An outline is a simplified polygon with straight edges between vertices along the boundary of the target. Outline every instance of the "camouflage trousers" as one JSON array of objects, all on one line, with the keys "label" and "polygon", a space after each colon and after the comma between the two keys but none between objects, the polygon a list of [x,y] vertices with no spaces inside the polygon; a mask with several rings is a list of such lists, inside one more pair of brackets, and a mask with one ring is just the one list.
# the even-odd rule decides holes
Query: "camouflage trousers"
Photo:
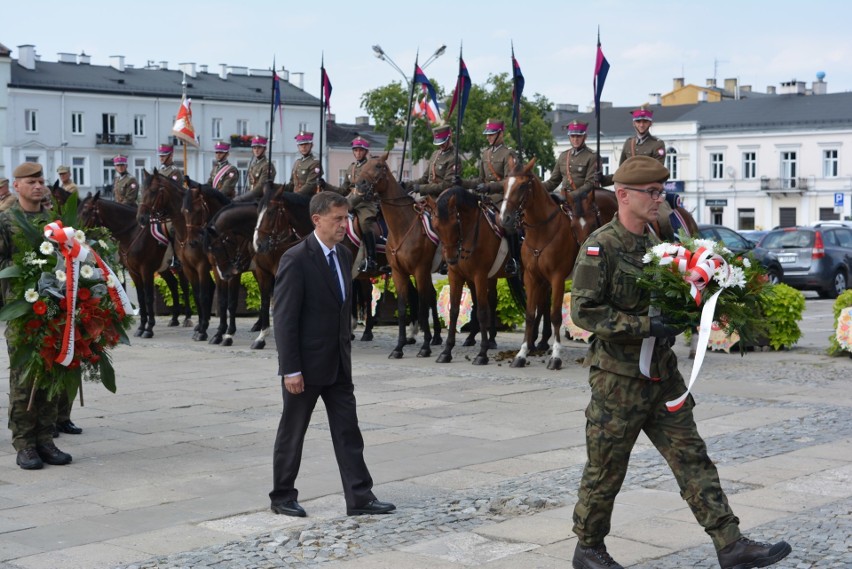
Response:
[{"label": "camouflage trousers", "polygon": [[70,416],[73,404],[73,400],[68,397],[66,393],[60,393],[54,398],[57,405],[57,422],[70,421]]},{"label": "camouflage trousers", "polygon": [[32,409],[27,411],[32,385],[28,382],[21,382],[20,370],[10,369],[10,380],[8,426],[12,433],[12,443],[16,451],[42,444],[52,443],[53,439],[52,435],[54,426],[57,420],[57,400],[49,401],[45,390],[37,390],[34,395]]},{"label": "camouflage trousers", "polygon": [[667,379],[657,382],[623,376],[592,366],[589,379],[592,392],[591,401],[586,410],[586,435],[587,459],[573,515],[574,529],[584,547],[601,543],[609,532],[614,502],[626,475],[630,454],[640,432],[644,432],[667,462],[677,480],[682,498],[688,503],[695,517],[712,539],[717,550],[740,538],[739,521],[730,508],[715,466],[707,454],[706,445],[697,430],[693,415],[694,401],[690,396],[679,411],[671,413],[665,408],[665,402],[676,398],[686,391],[683,377],[676,371]]}]

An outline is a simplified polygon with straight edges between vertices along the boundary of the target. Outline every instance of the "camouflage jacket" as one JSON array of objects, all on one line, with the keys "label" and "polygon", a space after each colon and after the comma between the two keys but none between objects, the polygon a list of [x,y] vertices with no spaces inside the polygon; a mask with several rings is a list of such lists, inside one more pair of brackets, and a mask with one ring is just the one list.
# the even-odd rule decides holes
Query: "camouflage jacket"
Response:
[{"label": "camouflage jacket", "polygon": [[572,148],[562,153],[559,157],[549,179],[543,183],[546,190],[551,191],[557,189],[562,183],[563,193],[580,192],[591,189],[594,185],[594,175],[597,168],[596,154],[584,144],[583,146],[576,150]]},{"label": "camouflage jacket", "polygon": [[74,192],[78,192],[78,188],[76,184],[72,181],[69,181],[68,184],[60,184],[65,191],[70,193]]},{"label": "camouflage jacket", "polygon": [[[12,216],[13,211],[23,211],[17,199],[12,206],[4,211],[0,212],[0,270],[4,269],[12,264],[12,259],[14,252],[14,245],[13,238],[14,234],[20,231],[20,227]],[[42,208],[41,212],[24,212],[24,215],[32,220],[37,221],[40,216],[43,219],[37,224],[42,225],[49,223],[48,212]],[[6,278],[0,281],[0,290],[2,290],[2,297],[8,300],[10,291],[9,282]]]},{"label": "camouflage jacket", "polygon": [[215,164],[212,169],[207,183],[211,185],[218,190],[231,199],[235,197],[240,176],[238,169],[227,161]]},{"label": "camouflage jacket", "polygon": [[3,198],[0,198],[0,212],[6,211],[18,203],[17,196],[18,195],[10,193]]},{"label": "camouflage jacket", "polygon": [[311,153],[297,159],[294,165],[290,180],[286,186],[287,191],[292,191],[311,196],[317,192],[319,178],[323,176],[323,172],[320,161]]},{"label": "camouflage jacket", "polygon": [[483,153],[480,161],[478,178],[464,180],[462,186],[466,188],[474,188],[482,182],[488,186],[490,200],[496,205],[503,201],[504,193],[503,180],[510,175],[513,168],[518,161],[516,152],[505,145],[501,144],[495,147],[489,147]]},{"label": "camouflage jacket", "polygon": [[456,174],[455,165],[455,153],[454,148],[451,144],[446,150],[439,149],[434,152],[430,159],[427,171],[420,179],[411,182],[420,185],[420,193],[424,195],[430,195],[437,196],[444,190],[450,187],[454,180]]},{"label": "camouflage jacket", "polygon": [[643,155],[652,157],[664,164],[666,155],[665,142],[649,134],[641,141],[635,136],[629,138],[625,141],[619,163],[620,166],[626,160],[631,157],[639,155]]},{"label": "camouflage jacket", "polygon": [[184,175],[182,170],[172,163],[166,165],[161,165],[159,169],[159,175],[170,178],[178,183],[183,184]]},{"label": "camouflage jacket", "polygon": [[136,178],[126,173],[122,176],[116,176],[113,188],[114,200],[118,203],[133,206],[137,206],[138,193],[139,187]]},{"label": "camouflage jacket", "polygon": [[[616,215],[611,222],[598,229],[584,242],[574,267],[571,303],[571,315],[574,323],[594,334],[583,365],[594,366],[616,374],[638,378],[643,377],[639,370],[639,357],[642,340],[650,336],[650,320],[648,313],[650,298],[648,291],[635,284],[642,273],[644,265],[642,259],[648,248],[659,242],[653,234],[636,235],[626,229]],[[676,357],[666,341],[657,338],[651,368],[651,376],[667,379],[677,368]]]}]

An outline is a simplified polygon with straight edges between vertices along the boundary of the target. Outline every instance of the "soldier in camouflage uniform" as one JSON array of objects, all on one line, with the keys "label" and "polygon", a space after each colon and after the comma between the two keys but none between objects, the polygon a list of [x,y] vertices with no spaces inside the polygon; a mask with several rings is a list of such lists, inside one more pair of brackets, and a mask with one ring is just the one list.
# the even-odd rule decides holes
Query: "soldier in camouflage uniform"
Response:
[{"label": "soldier in camouflage uniform", "polygon": [[127,156],[119,155],[113,159],[114,166],[117,174],[114,179],[113,190],[114,198],[115,202],[136,207],[137,203],[139,187],[136,179],[127,173]]},{"label": "soldier in camouflage uniform", "polygon": [[623,164],[628,158],[639,155],[649,156],[658,160],[661,164],[665,163],[666,151],[665,142],[657,138],[649,133],[653,120],[653,112],[647,104],[631,112],[635,132],[636,136],[628,138],[624,143],[619,165]]},{"label": "soldier in camouflage uniform", "polygon": [[63,189],[67,192],[72,193],[78,193],[78,188],[72,179],[70,168],[67,166],[61,165],[56,169],[60,179],[60,184]]},{"label": "soldier in camouflage uniform", "polygon": [[228,158],[230,150],[230,143],[219,142],[214,146],[215,158],[216,159],[207,182],[230,199],[235,198],[240,175],[236,167],[228,162]]},{"label": "soldier in camouflage uniform", "polygon": [[285,190],[297,192],[308,196],[312,196],[317,193],[325,186],[325,182],[322,178],[323,172],[320,161],[312,154],[313,136],[312,132],[300,131],[295,138],[301,157],[297,159],[292,172],[290,181],[285,186]]},{"label": "soldier in camouflage uniform", "polygon": [[248,191],[234,200],[238,202],[254,201],[258,201],[262,198],[267,181],[273,182],[276,174],[275,168],[265,155],[268,139],[259,135],[252,138],[251,146],[254,158],[248,172]]},{"label": "soldier in camouflage uniform", "polygon": [[6,178],[0,178],[0,212],[5,211],[12,207],[17,201],[17,196],[11,193],[9,187],[9,180]]},{"label": "soldier in camouflage uniform", "polygon": [[[696,428],[693,412],[694,401],[690,395],[679,410],[669,413],[665,402],[678,398],[687,390],[671,345],[683,327],[663,315],[649,316],[649,293],[635,284],[642,271],[644,253],[659,241],[645,230],[646,224],[653,221],[664,196],[663,184],[669,172],[653,158],[641,156],[628,159],[614,175],[619,208],[612,221],[592,234],[583,245],[573,272],[572,317],[575,323],[594,334],[584,365],[590,366],[591,401],[585,412],[587,459],[572,520],[578,540],[573,559],[574,569],[622,568],[608,554],[603,540],[609,532],[613,505],[626,473],[630,454],[640,432],[644,432],[670,465],[684,499],[713,541],[722,567],[762,567],[780,560],[791,551],[786,541],[774,545],[757,543],[741,537],[739,521],[730,508],[715,467]],[[650,378],[641,374],[639,363],[643,340],[653,337]]]},{"label": "soldier in camouflage uniform", "polygon": [[[17,463],[22,469],[33,470],[42,468],[44,463],[55,465],[63,465],[71,462],[72,457],[58,449],[53,442],[53,431],[57,415],[57,402],[48,400],[45,390],[32,391],[32,385],[24,381],[19,368],[12,368],[9,372],[10,389],[9,396],[8,424],[12,434],[12,443],[17,452]],[[52,221],[42,206],[42,200],[49,192],[45,185],[41,164],[26,162],[14,170],[14,186],[19,201],[0,215],[0,269],[10,265],[14,253],[13,236],[20,228],[10,213],[18,210],[40,227]],[[15,352],[6,327],[7,346],[11,362],[15,359]],[[8,299],[8,282],[2,285],[4,296]],[[32,410],[27,410],[32,392],[33,397]]]},{"label": "soldier in camouflage uniform", "polygon": [[454,183],[457,174],[455,164],[455,157],[451,128],[447,126],[433,127],[433,145],[440,146],[430,158],[428,168],[422,177],[405,184],[406,189],[412,192],[436,197]]},{"label": "soldier in camouflage uniform", "polygon": [[184,174],[182,170],[173,163],[173,155],[174,147],[170,144],[161,144],[158,149],[158,155],[160,163],[159,174],[165,177],[167,177],[183,185]]},{"label": "soldier in camouflage uniform", "polygon": [[365,257],[359,268],[359,272],[375,272],[378,268],[376,257],[376,240],[373,232],[376,224],[379,208],[377,202],[365,198],[364,194],[358,191],[356,184],[361,168],[367,163],[369,151],[369,141],[359,135],[352,140],[351,147],[355,160],[349,166],[343,183],[339,188],[325,183],[323,190],[336,192],[347,197],[350,208],[358,219],[365,250]]},{"label": "soldier in camouflage uniform", "polygon": [[588,123],[574,120],[566,127],[572,148],[560,154],[549,179],[543,183],[546,190],[551,192],[562,186],[561,194],[564,198],[570,191],[578,193],[589,190],[595,186],[595,173],[598,168],[599,162],[596,155],[586,144]]}]

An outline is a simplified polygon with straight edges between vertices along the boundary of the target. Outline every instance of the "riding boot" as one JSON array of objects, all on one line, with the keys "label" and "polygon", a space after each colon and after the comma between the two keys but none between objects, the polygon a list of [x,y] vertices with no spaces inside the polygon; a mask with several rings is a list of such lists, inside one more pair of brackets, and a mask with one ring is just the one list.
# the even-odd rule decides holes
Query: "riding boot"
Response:
[{"label": "riding boot", "polygon": [[359,272],[373,272],[377,271],[378,267],[376,260],[376,243],[374,234],[370,231],[366,231],[362,233],[362,239],[365,249],[365,258],[359,267]]},{"label": "riding boot", "polygon": [[516,276],[520,273],[520,264],[518,260],[520,257],[520,236],[516,233],[507,235],[507,240],[509,248],[509,254],[510,258],[505,262],[505,271],[507,275],[511,277]]}]

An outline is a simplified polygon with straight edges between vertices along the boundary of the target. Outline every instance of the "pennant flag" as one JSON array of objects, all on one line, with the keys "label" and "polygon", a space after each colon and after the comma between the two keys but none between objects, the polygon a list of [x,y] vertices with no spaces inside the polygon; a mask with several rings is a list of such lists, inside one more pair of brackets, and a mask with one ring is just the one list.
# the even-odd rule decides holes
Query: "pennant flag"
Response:
[{"label": "pennant flag", "polygon": [[172,130],[172,134],[186,143],[198,147],[198,143],[196,140],[194,128],[191,122],[192,115],[191,108],[191,99],[187,99],[185,94],[182,99],[180,108],[178,113]]},{"label": "pennant flag", "polygon": [[603,88],[610,66],[602,51],[599,37],[598,37],[596,61],[594,78],[593,82],[594,90],[595,116],[598,117],[600,110],[600,104]]},{"label": "pennant flag", "polygon": [[281,101],[280,79],[276,72],[273,69],[273,82],[274,86],[273,103],[273,115],[276,109],[278,110],[280,127],[283,134],[283,107]]},{"label": "pennant flag", "polygon": [[332,85],[330,81],[327,73],[324,67],[322,67],[322,82],[323,90],[325,101],[325,107],[326,111],[330,112],[330,96],[332,92]]},{"label": "pennant flag", "polygon": [[519,65],[513,53],[512,57],[513,73],[512,109],[512,124],[520,124],[520,108],[522,95],[525,81]]},{"label": "pennant flag", "polygon": [[453,111],[458,104],[459,107],[459,116],[458,121],[460,124],[463,120],[463,116],[468,100],[469,93],[471,88],[471,79],[463,59],[459,57],[459,74],[456,87],[453,94],[450,108],[447,115],[447,120],[452,115]]},{"label": "pennant flag", "polygon": [[414,82],[422,85],[424,92],[428,90],[429,96],[430,96],[435,109],[439,109],[436,92],[433,86],[419,65],[415,65],[415,69]]}]

